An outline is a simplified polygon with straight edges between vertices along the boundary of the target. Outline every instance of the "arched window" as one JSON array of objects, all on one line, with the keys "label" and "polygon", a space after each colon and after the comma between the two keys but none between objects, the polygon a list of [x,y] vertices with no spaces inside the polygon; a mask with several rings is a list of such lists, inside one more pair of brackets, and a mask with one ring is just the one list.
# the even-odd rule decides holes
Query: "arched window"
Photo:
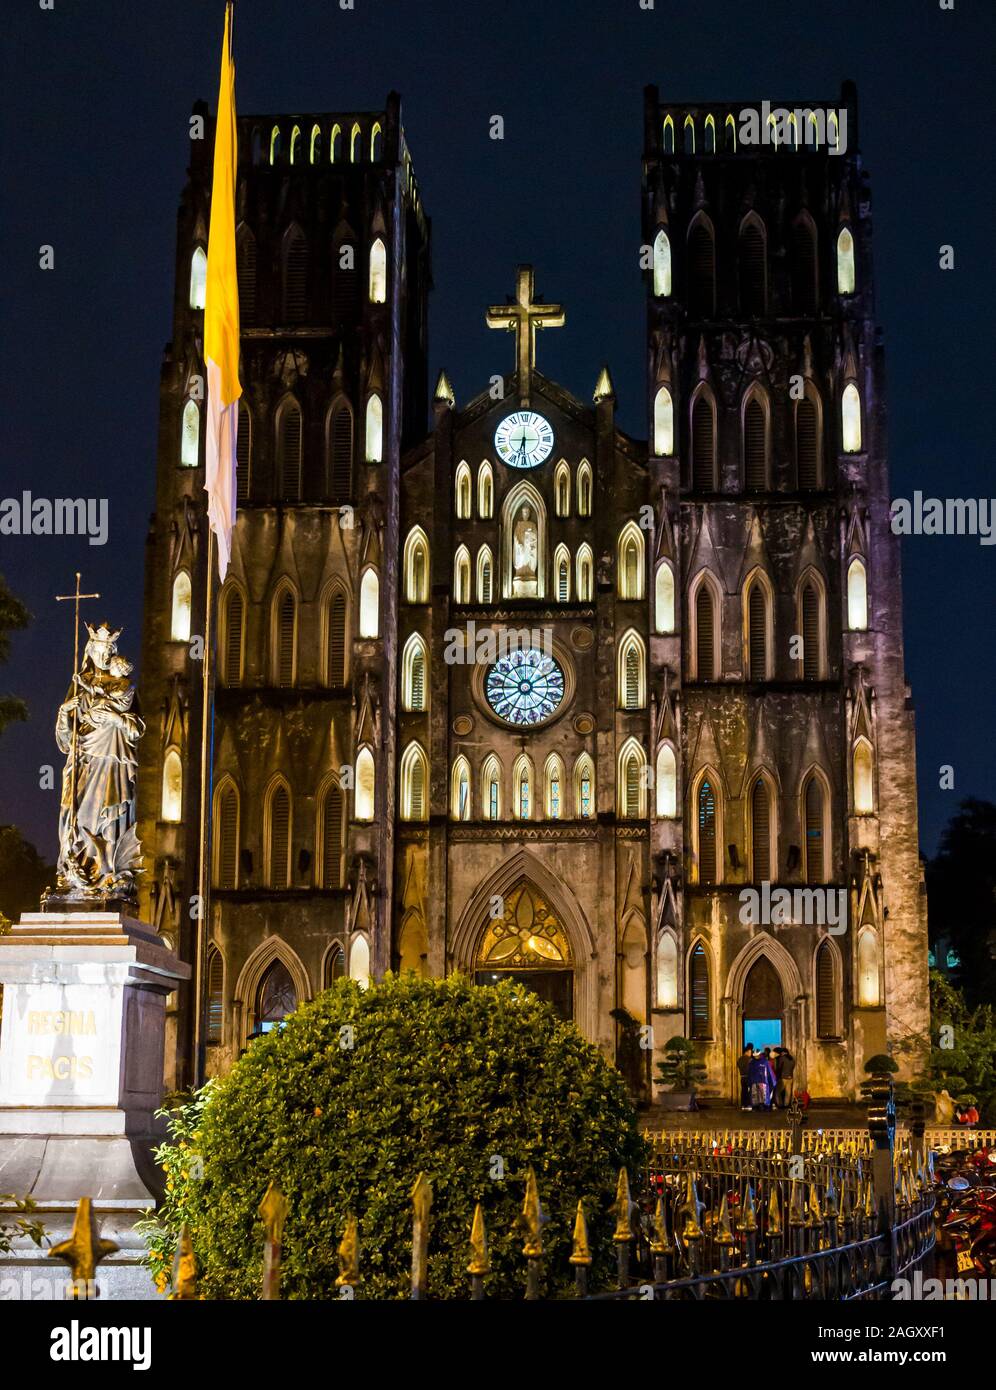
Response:
[{"label": "arched window", "polygon": [[657,389],[654,400],[654,454],[661,457],[671,456],[674,451],[673,402],[669,387],[662,386]]},{"label": "arched window", "polygon": [[621,748],[618,763],[618,789],[619,815],[625,819],[641,819],[647,816],[646,794],[648,781],[646,757],[643,748],[636,739],[630,738]]},{"label": "arched window", "polygon": [[687,154],[694,154],[696,145],[696,137],[694,117],[690,114],[686,114],[683,126],[684,152]]},{"label": "arched window", "polygon": [[619,646],[618,667],[618,699],[620,708],[629,710],[642,709],[646,704],[646,690],[645,651],[643,643],[637,633],[631,631],[622,638]]},{"label": "arched window", "polygon": [[455,503],[456,515],[458,519],[468,519],[472,516],[471,503],[471,481],[470,470],[466,462],[462,462],[458,465],[455,475]]},{"label": "arched window", "polygon": [[865,565],[861,558],[854,556],[850,562],[847,573],[847,594],[848,628],[857,631],[866,630],[868,625],[867,586],[867,574]]},{"label": "arched window", "polygon": [[482,604],[491,604],[493,594],[493,558],[489,547],[485,545],[479,549],[477,560],[477,601]]},{"label": "arched window", "polygon": [[814,574],[810,573],[801,586],[799,605],[800,630],[803,640],[801,671],[802,678],[806,680],[825,680],[826,672],[825,645],[825,614],[824,593]]},{"label": "arched window", "polygon": [[482,770],[481,784],[482,800],[482,815],[486,820],[500,820],[502,812],[501,775],[501,766],[493,754],[485,760]]},{"label": "arched window", "polygon": [[290,148],[290,164],[295,165],[298,161],[300,153],[300,148],[302,136],[300,128],[296,125],[292,129]]},{"label": "arched window", "polygon": [[367,463],[378,463],[383,461],[383,409],[380,395],[372,394],[367,401],[365,435],[365,454]]},{"label": "arched window", "polygon": [[559,754],[553,753],[547,758],[544,770],[544,811],[546,818],[555,820],[562,818],[564,811],[564,766]]},{"label": "arched window", "polygon": [[804,396],[795,403],[795,432],[798,485],[800,489],[811,490],[819,488],[821,482],[822,438],[822,414],[819,398],[811,382],[806,382]]},{"label": "arched window", "polygon": [[333,688],[343,688],[346,684],[347,632],[347,596],[338,588],[331,592],[326,603],[326,684]]},{"label": "arched window", "polygon": [[377,237],[373,242],[370,249],[369,264],[369,276],[368,295],[371,303],[382,304],[386,302],[387,279],[387,261],[385,244],[381,238]]},{"label": "arched window", "polygon": [[257,991],[254,1012],[253,1036],[264,1034],[279,1026],[285,1018],[295,1011],[297,1004],[296,990],[289,972],[281,959],[275,959],[265,973]]},{"label": "arched window", "polygon": [[853,237],[848,227],[844,226],[839,232],[836,250],[837,282],[838,295],[849,295],[855,293],[855,262]]},{"label": "arched window", "polygon": [[590,466],[586,460],[582,460],[577,473],[577,497],[578,515],[582,517],[590,517],[591,513],[592,487],[592,476]]},{"label": "arched window", "polygon": [[233,586],[229,591],[223,605],[223,639],[220,645],[223,663],[223,683],[228,686],[241,685],[243,670],[244,628],[244,603],[241,591]]},{"label": "arched window", "polygon": [[725,148],[728,152],[735,153],[737,149],[736,121],[732,113],[728,113],[725,120],[724,125]]},{"label": "arched window", "polygon": [[806,781],[803,791],[803,815],[805,838],[805,861],[804,868],[806,882],[810,884],[824,884],[827,880],[825,843],[828,837],[826,819],[826,796],[823,781],[813,772]]},{"label": "arched window", "polygon": [[858,388],[853,382],[849,382],[844,388],[841,399],[841,417],[842,447],[845,452],[860,452],[862,445],[861,403]]},{"label": "arched window", "polygon": [[346,402],[341,399],[332,404],[328,417],[326,446],[328,478],[327,489],[331,496],[338,499],[348,497],[351,493],[353,441],[353,418],[352,411]]},{"label": "arched window", "polygon": [[747,679],[753,682],[765,681],[771,678],[772,624],[772,607],[771,594],[761,574],[756,571],[754,576],[749,580],[745,590],[746,603],[745,622],[745,664],[747,671]]},{"label": "arched window", "polygon": [[197,246],[192,254],[191,263],[189,304],[192,309],[200,311],[205,307],[207,266],[207,257],[203,247]]},{"label": "arched window", "polygon": [[674,633],[675,628],[675,590],[673,569],[668,561],[663,561],[658,565],[655,575],[655,631],[660,634]]},{"label": "arched window", "polygon": [[829,939],[825,939],[817,949],[815,963],[816,1034],[821,1040],[839,1037],[838,1016],[838,1001],[839,995],[837,958]]},{"label": "arched window", "polygon": [[880,972],[878,938],[874,928],[866,927],[859,933],[857,955],[858,1007],[880,1008]]},{"label": "arched window", "polygon": [[342,158],[342,130],[337,122],[332,129],[330,137],[330,163],[336,163]]},{"label": "arched window", "polygon": [[578,602],[590,602],[593,597],[593,559],[590,547],[585,541],[579,548],[576,558],[576,593]]},{"label": "arched window", "polygon": [[312,165],[319,163],[321,159],[321,140],[322,142],[321,130],[318,124],[314,124],[311,132],[309,158]]},{"label": "arched window", "polygon": [[705,122],[705,152],[713,154],[716,152],[716,135],[715,118],[710,112],[706,117]]},{"label": "arched window", "polygon": [[742,421],[743,464],[745,489],[750,492],[763,492],[769,487],[768,468],[768,442],[767,413],[762,395],[756,389],[748,397],[744,407]]},{"label": "arched window", "polygon": [[711,996],[709,962],[703,943],[699,940],[692,949],[689,962],[689,988],[688,992],[689,1036],[693,1039],[708,1039],[711,1035]]},{"label": "arched window", "polygon": [[302,323],[306,318],[308,281],[308,245],[302,229],[294,224],[285,234],[283,249],[282,285],[282,307],[284,323],[292,324]]},{"label": "arched window", "polygon": [[352,941],[349,957],[349,978],[357,982],[360,987],[364,989],[368,988],[370,983],[370,953],[369,944],[365,936],[359,935]]},{"label": "arched window", "polygon": [[272,787],[266,803],[266,881],[271,888],[284,888],[291,885],[291,801],[287,785],[280,781]]},{"label": "arched window", "polygon": [[332,317],[335,324],[342,328],[350,329],[359,314],[360,276],[356,261],[356,244],[353,232],[347,225],[337,230],[337,239],[333,247],[332,280]]},{"label": "arched window", "polygon": [[429,556],[428,541],[424,531],[419,527],[413,527],[406,539],[403,556],[406,600],[411,603],[429,603]]},{"label": "arched window", "polygon": [[570,572],[571,568],[569,551],[565,545],[560,545],[554,553],[554,571],[557,602],[566,603],[570,601]]},{"label": "arched window", "polygon": [[236,238],[237,284],[240,324],[252,324],[256,317],[257,273],[257,244],[252,231],[243,223],[238,230]]},{"label": "arched window", "polygon": [[271,132],[269,151],[269,162],[271,166],[275,165],[280,158],[282,141],[280,129],[278,125],[273,125]]},{"label": "arched window", "polygon": [[371,162],[378,162],[382,156],[382,149],[383,141],[382,128],[379,122],[375,122],[372,128],[370,138],[370,158]]},{"label": "arched window", "polygon": [[240,808],[238,791],[231,780],[227,779],[216,789],[213,822],[214,885],[219,888],[234,890],[238,885],[239,812]]},{"label": "arched window", "polygon": [[772,880],[774,860],[772,841],[772,832],[774,821],[772,814],[772,792],[764,776],[760,774],[754,781],[749,798],[751,839],[751,879],[755,884]]},{"label": "arched window", "polygon": [[692,443],[692,488],[699,492],[716,490],[716,424],[715,401],[708,388],[702,388],[695,397],[691,417]]},{"label": "arched window", "polygon": [[658,817],[673,818],[677,815],[677,768],[674,747],[669,743],[662,743],[658,749],[656,768],[656,813]]},{"label": "arched window", "polygon": [[407,745],[401,760],[401,818],[406,821],[424,821],[428,815],[428,764],[424,751],[419,743],[414,742]]},{"label": "arched window", "polygon": [[703,216],[694,222],[689,234],[687,246],[687,295],[689,315],[693,318],[711,318],[715,311],[715,242],[711,224]]},{"label": "arched window", "polygon": [[285,587],[275,596],[271,611],[272,642],[271,647],[271,667],[274,685],[281,687],[292,687],[296,682],[297,612],[296,598],[293,591]]},{"label": "arched window", "polygon": [[562,460],[557,466],[555,474],[555,509],[557,517],[568,517],[570,513],[570,470],[566,461]]},{"label": "arched window", "polygon": [[674,935],[669,931],[664,931],[658,936],[656,967],[656,1004],[658,1008],[674,1009],[678,1006],[677,944]]},{"label": "arched window", "polygon": [[194,399],[188,399],[184,406],[182,416],[180,462],[183,467],[197,467],[199,463],[200,423],[200,412],[198,404]]},{"label": "arched window", "polygon": [[766,238],[763,225],[755,214],[748,214],[741,226],[739,241],[740,300],[742,313],[749,316],[762,316],[766,311],[767,276],[766,271]]},{"label": "arched window", "polygon": [[208,947],[206,972],[207,978],[206,1043],[210,1045],[219,1045],[223,1039],[224,997],[224,964],[222,954],[212,942]]},{"label": "arched window", "polygon": [[344,818],[345,804],[342,790],[338,782],[332,781],[327,787],[321,800],[318,834],[322,854],[319,881],[322,887],[329,889],[342,887],[342,860],[344,840]]},{"label": "arched window", "polygon": [[171,631],[171,641],[188,642],[190,638],[191,626],[191,583],[189,574],[181,569],[176,575],[172,588]]},{"label": "arched window", "polygon": [[327,989],[333,985],[335,981],[345,977],[345,958],[342,946],[336,942],[328,952],[325,958],[323,973],[323,987]]},{"label": "arched window", "polygon": [[363,747],[356,757],[354,807],[356,819],[362,821],[369,821],[374,818],[375,808],[375,769],[373,757],[369,748]]},{"label": "arched window", "polygon": [[427,708],[427,651],[425,643],[420,634],[414,632],[405,644],[402,661],[402,705],[404,710],[411,712],[424,712]]},{"label": "arched window", "polygon": [[697,795],[696,818],[698,869],[698,882],[702,884],[716,884],[719,879],[720,848],[718,844],[717,825],[717,792],[713,779],[707,774],[700,782]]},{"label": "arched window", "polygon": [[375,568],[369,567],[363,573],[360,589],[359,634],[360,638],[375,638],[379,636],[379,579]]},{"label": "arched window", "polygon": [[280,406],[277,413],[277,497],[283,501],[300,501],[302,490],[302,419],[300,407],[294,399],[286,399]]},{"label": "arched window", "polygon": [[866,739],[860,738],[854,746],[852,759],[854,808],[856,814],[871,814],[874,809],[874,798],[873,755],[871,746]]},{"label": "arched window", "polygon": [[160,819],[166,822],[179,822],[182,818],[183,783],[183,773],[180,755],[174,747],[166,752],[163,765]]},{"label": "arched window", "polygon": [[662,133],[662,148],[664,153],[673,153],[675,149],[675,137],[673,117],[669,114],[664,118]]},{"label": "arched window", "polygon": [[241,506],[248,502],[251,494],[252,478],[252,415],[244,397],[239,402],[237,417],[236,467],[236,496],[237,506]]},{"label": "arched window", "polygon": [[469,553],[466,547],[462,545],[457,548],[454,559],[453,596],[454,602],[458,604],[470,603],[471,599],[471,570]]},{"label": "arched window", "polygon": [[528,820],[532,818],[533,808],[533,771],[531,761],[527,755],[521,753],[514,763],[512,773],[513,797],[513,818],[520,820]]},{"label": "arched window", "polygon": [[485,461],[479,467],[477,484],[478,508],[478,514],[483,519],[490,519],[493,514],[493,472],[490,464]]},{"label": "arched window", "polygon": [[454,821],[469,821],[471,817],[470,776],[470,767],[466,758],[460,754],[454,761],[451,778],[450,813]]},{"label": "arched window", "polygon": [[658,297],[668,297],[671,293],[671,258],[670,243],[666,232],[662,227],[656,234],[653,249],[653,294]]},{"label": "arched window", "polygon": [[818,301],[818,265],[816,231],[810,218],[803,214],[794,223],[792,234],[792,267],[793,307],[798,315],[811,315],[815,313]]},{"label": "arched window", "polygon": [[692,679],[713,680],[719,677],[719,660],[721,648],[720,633],[720,601],[710,577],[703,572],[703,577],[692,589],[694,655]]},{"label": "arched window", "polygon": [[645,549],[643,533],[634,521],[630,521],[621,529],[617,545],[617,586],[619,597],[626,600],[636,600],[644,598]]},{"label": "arched window", "polygon": [[350,140],[350,162],[355,164],[359,161],[361,153],[361,130],[358,123],[354,123],[351,131]]}]

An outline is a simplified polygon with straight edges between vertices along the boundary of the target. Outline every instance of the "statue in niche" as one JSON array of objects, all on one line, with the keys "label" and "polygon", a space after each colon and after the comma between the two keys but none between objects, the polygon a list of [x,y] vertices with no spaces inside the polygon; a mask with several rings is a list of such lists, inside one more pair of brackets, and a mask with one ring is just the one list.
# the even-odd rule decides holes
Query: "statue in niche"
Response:
[{"label": "statue in niche", "polygon": [[523,504],[513,527],[512,548],[512,597],[538,597],[538,564],[539,544],[537,523],[529,504]]}]

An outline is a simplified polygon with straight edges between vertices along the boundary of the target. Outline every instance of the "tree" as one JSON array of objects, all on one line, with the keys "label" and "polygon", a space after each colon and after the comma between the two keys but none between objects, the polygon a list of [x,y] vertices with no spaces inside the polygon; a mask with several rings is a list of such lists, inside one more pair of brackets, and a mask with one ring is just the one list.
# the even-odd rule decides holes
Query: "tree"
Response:
[{"label": "tree", "polygon": [[988,801],[970,798],[964,800],[944,831],[937,856],[928,863],[926,873],[931,941],[935,943],[946,937],[962,961],[959,978],[969,1006],[996,1002],[996,805]]},{"label": "tree", "polygon": [[662,1059],[658,1062],[659,1084],[676,1093],[694,1092],[697,1086],[703,1084],[707,1077],[707,1069],[697,1054],[696,1044],[683,1036],[674,1036],[664,1046]]},{"label": "tree", "polygon": [[[29,612],[10,590],[3,575],[0,575],[0,666],[9,659],[10,645],[9,633],[15,630],[22,630],[28,625],[30,618]],[[27,708],[24,702],[16,697],[0,695],[0,734],[9,723],[27,718]]]},{"label": "tree", "polygon": [[990,1004],[969,1007],[964,993],[950,984],[939,972],[932,971],[930,977],[931,1011],[931,1049],[922,1081],[934,1091],[945,1089],[956,1102],[970,1095],[976,1097],[982,1124],[996,1123],[996,1012]]},{"label": "tree", "polygon": [[23,911],[38,911],[40,896],[44,889],[54,884],[56,871],[55,866],[45,861],[33,845],[25,840],[16,826],[0,826],[0,917],[13,921],[18,919]]},{"label": "tree", "polygon": [[229,1074],[172,1117],[172,1141],[157,1152],[167,1176],[167,1201],[146,1229],[152,1270],[163,1284],[183,1221],[189,1225],[205,1297],[259,1298],[263,1233],[258,1207],[272,1179],[289,1203],[282,1244],[281,1291],[286,1298],[335,1298],[339,1247],[349,1215],[359,1220],[361,1297],[406,1298],[411,1261],[411,1188],[422,1171],[434,1186],[428,1267],[431,1298],[467,1298],[468,1240],[475,1203],[484,1209],[492,1271],[486,1284],[490,1296],[521,1296],[525,1274],[520,1221],[527,1170],[533,1167],[548,1223],[542,1232],[548,1284],[565,1290],[573,1284],[569,1258],[577,1202],[584,1200],[593,1256],[592,1285],[609,1279],[613,1262],[611,1210],[619,1167],[626,1165],[635,1184],[647,1158],[622,1077],[605,1057],[525,986],[508,982],[482,988],[459,976],[424,981],[409,974],[363,988],[345,978],[287,1018],[281,1027],[253,1041]]}]

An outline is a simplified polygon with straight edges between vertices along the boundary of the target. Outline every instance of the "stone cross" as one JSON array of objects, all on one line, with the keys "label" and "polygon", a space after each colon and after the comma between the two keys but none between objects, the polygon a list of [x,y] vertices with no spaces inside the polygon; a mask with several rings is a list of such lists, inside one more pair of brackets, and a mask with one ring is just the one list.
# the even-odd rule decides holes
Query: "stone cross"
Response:
[{"label": "stone cross", "polygon": [[510,330],[516,334],[516,356],[520,401],[523,406],[529,404],[531,370],[535,365],[535,336],[537,328],[562,327],[565,322],[565,311],[561,305],[534,302],[534,271],[532,265],[518,266],[515,302],[504,305],[492,305],[487,309],[486,320],[488,328]]}]

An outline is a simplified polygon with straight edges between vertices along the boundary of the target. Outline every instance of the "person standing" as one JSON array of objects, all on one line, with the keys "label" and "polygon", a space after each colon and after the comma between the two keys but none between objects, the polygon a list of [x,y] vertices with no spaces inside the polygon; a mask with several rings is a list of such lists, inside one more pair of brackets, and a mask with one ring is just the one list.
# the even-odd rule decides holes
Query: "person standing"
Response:
[{"label": "person standing", "polygon": [[740,1083],[740,1108],[745,1111],[751,1109],[750,1096],[750,1086],[748,1075],[754,1052],[753,1044],[747,1043],[737,1061],[737,1067]]},{"label": "person standing", "polygon": [[748,1080],[750,1091],[750,1108],[759,1110],[767,1108],[770,1103],[771,1089],[773,1074],[763,1052],[754,1052],[748,1067]]},{"label": "person standing", "polygon": [[786,1047],[778,1048],[778,1054],[775,1066],[777,1082],[777,1104],[780,1109],[785,1109],[792,1103],[794,1088],[794,1075],[795,1061],[794,1057]]}]

